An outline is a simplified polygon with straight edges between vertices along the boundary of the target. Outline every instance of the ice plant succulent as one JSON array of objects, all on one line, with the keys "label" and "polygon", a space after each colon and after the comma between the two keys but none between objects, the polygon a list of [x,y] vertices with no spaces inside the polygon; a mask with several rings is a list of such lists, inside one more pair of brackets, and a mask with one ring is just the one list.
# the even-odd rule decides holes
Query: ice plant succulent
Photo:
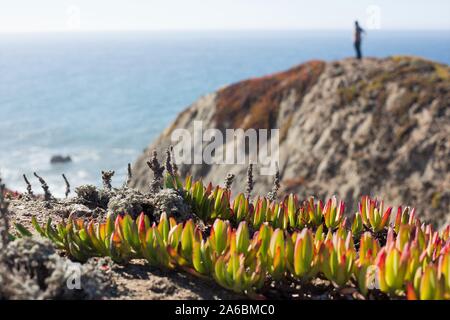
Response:
[{"label": "ice plant succulent", "polygon": [[408,283],[407,288],[407,295],[408,299],[413,300],[418,300],[416,299],[425,300],[450,300],[450,289],[448,283],[448,277],[443,274],[439,268],[436,268],[436,265],[429,264],[422,268],[418,268],[413,284]]},{"label": "ice plant succulent", "polygon": [[324,219],[325,221],[325,225],[330,229],[335,229],[339,226],[342,221],[344,214],[345,206],[343,201],[339,201],[339,204],[337,201],[336,197],[331,198],[333,199],[329,199],[325,206],[323,210]]},{"label": "ice plant succulent", "polygon": [[285,240],[283,230],[277,228],[273,233],[270,240],[268,258],[268,270],[272,277],[276,280],[280,280],[285,272]]},{"label": "ice plant succulent", "polygon": [[386,228],[389,222],[390,217],[392,209],[392,207],[389,207],[384,210],[384,205],[383,201],[379,202],[375,199],[375,200],[371,199],[367,196],[363,196],[359,205],[359,212],[356,214],[359,214],[364,225],[368,228],[375,232],[379,232]]},{"label": "ice plant succulent", "polygon": [[209,238],[210,243],[212,248],[217,255],[222,255],[229,246],[230,242],[231,228],[229,222],[217,219],[212,226]]},{"label": "ice plant succulent", "polygon": [[339,233],[334,233],[331,237],[324,242],[321,247],[321,270],[329,280],[330,280],[337,286],[342,287],[349,281],[352,274],[354,261],[356,255],[353,242],[352,235],[350,232],[345,240],[337,234]]},{"label": "ice plant succulent", "polygon": [[[214,279],[219,285],[233,291],[252,295],[265,286],[271,283],[278,285],[295,279],[304,282],[315,277],[328,279],[335,287],[357,286],[362,294],[370,297],[370,288],[375,287],[392,296],[405,296],[410,299],[450,299],[450,257],[449,226],[438,232],[429,225],[421,224],[409,208],[399,209],[395,223],[389,226],[391,208],[383,209],[383,203],[363,196],[350,229],[345,222],[343,202],[333,198],[324,203],[311,198],[301,202],[295,195],[290,195],[279,201],[257,196],[252,202],[245,194],[239,194],[232,200],[230,188],[214,187],[188,178],[183,186],[175,173],[166,177],[165,186],[179,191],[190,205],[196,217],[186,221],[176,221],[169,211],[155,217],[141,213],[135,220],[129,215],[108,215],[104,222],[87,221],[70,216],[67,220],[54,225],[50,219],[41,226],[33,216],[32,224],[40,235],[51,240],[58,248],[65,251],[76,260],[85,261],[91,257],[108,256],[118,263],[124,263],[136,258],[146,260],[149,265],[169,270],[177,269],[204,278]],[[28,237],[32,234],[20,224],[16,224],[17,236]],[[375,273],[376,282],[370,281]],[[384,235],[383,230],[387,230],[386,241]]]},{"label": "ice plant succulent", "polygon": [[264,271],[258,258],[255,263],[247,264],[245,262],[246,260],[243,254],[238,254],[235,252],[227,256],[220,257],[215,264],[213,277],[223,287],[239,293],[250,293],[262,286],[264,281]]},{"label": "ice plant succulent", "polygon": [[[250,218],[253,225],[256,228],[260,227],[266,219],[270,214],[269,212],[270,208],[270,201],[267,199],[262,199],[258,198],[254,207],[251,207],[252,211]],[[248,207],[245,201],[245,197],[241,194],[239,198],[240,203],[240,207],[244,207],[236,212],[238,218],[243,215],[241,212],[248,213]]]},{"label": "ice plant succulent", "polygon": [[305,203],[306,210],[308,214],[307,216],[308,220],[308,225],[315,227],[320,227],[318,226],[322,225],[323,219],[323,207],[324,207],[323,203],[320,199],[317,204],[315,204],[314,197],[310,197],[308,201],[306,202]]},{"label": "ice plant succulent", "polygon": [[209,197],[212,189],[212,185],[210,183],[206,189],[201,181],[197,181],[192,184],[189,177],[186,182],[186,191],[187,189],[186,197],[188,202],[192,206],[193,210],[201,220],[207,221],[211,213],[213,203],[210,197]]},{"label": "ice plant succulent", "polygon": [[292,272],[297,278],[306,279],[313,277],[317,273],[319,265],[318,256],[315,250],[314,241],[314,236],[311,230],[305,228],[299,233],[294,233],[292,237],[293,243],[295,244],[293,248],[293,252],[287,253],[288,261],[290,268]]},{"label": "ice plant succulent", "polygon": [[414,208],[412,209],[406,206],[403,210],[402,207],[398,207],[397,213],[394,225],[394,231],[398,233],[400,226],[405,224],[412,225],[416,223],[416,221],[420,223],[415,217],[415,210]]},{"label": "ice plant succulent", "polygon": [[356,213],[353,217],[353,221],[351,227],[352,233],[356,236],[360,235],[363,231],[364,229],[364,225],[360,214],[358,213]]},{"label": "ice plant succulent", "polygon": [[386,246],[381,249],[377,257],[376,264],[378,268],[378,282],[381,291],[388,293],[392,295],[401,293],[401,291],[405,289],[407,271],[411,256],[410,243],[404,243],[403,247],[401,242],[395,243],[393,239],[393,230],[390,229]]},{"label": "ice plant succulent", "polygon": [[378,242],[368,231],[361,236],[359,244],[359,253],[358,257],[355,262],[354,269],[354,274],[360,290],[363,295],[366,295],[368,291],[368,280],[369,272],[372,268],[378,253],[380,247]]}]

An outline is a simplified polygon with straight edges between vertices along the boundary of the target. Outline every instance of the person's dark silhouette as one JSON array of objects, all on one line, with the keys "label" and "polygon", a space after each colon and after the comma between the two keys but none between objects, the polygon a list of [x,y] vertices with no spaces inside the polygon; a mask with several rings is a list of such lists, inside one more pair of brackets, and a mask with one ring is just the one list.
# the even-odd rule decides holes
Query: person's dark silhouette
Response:
[{"label": "person's dark silhouette", "polygon": [[356,52],[356,55],[357,59],[361,59],[362,57],[361,45],[362,41],[362,33],[366,32],[360,27],[358,21],[355,21],[354,40],[354,44]]}]

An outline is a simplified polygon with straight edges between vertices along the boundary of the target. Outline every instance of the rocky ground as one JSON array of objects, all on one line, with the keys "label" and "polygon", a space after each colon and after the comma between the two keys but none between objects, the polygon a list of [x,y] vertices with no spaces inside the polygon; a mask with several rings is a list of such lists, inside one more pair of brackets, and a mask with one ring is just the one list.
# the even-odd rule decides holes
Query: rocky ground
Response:
[{"label": "rocky ground", "polygon": [[[98,258],[85,264],[90,272],[95,272],[101,275],[100,283],[95,283],[95,292],[91,292],[94,288],[91,284],[98,277],[82,279],[82,285],[89,286],[89,296],[83,293],[72,294],[59,288],[63,280],[59,277],[51,281],[58,283],[58,290],[45,293],[38,290],[30,293],[27,287],[34,287],[29,282],[25,287],[14,288],[7,298],[54,298],[71,299],[75,298],[102,299],[187,299],[191,300],[202,299],[237,299],[243,297],[226,290],[217,285],[214,281],[203,280],[182,272],[169,272],[148,266],[143,260],[133,260],[125,265],[119,265],[106,258],[103,263],[99,263]],[[77,196],[66,199],[53,199],[49,201],[44,201],[41,196],[14,195],[9,201],[8,216],[10,227],[19,222],[36,235],[30,220],[35,216],[40,224],[46,223],[50,217],[55,224],[71,215],[90,220],[103,220],[109,210],[119,212],[125,210],[134,214],[138,209],[155,218],[160,212],[172,204],[172,210],[177,213],[177,208],[185,209],[170,192],[162,191],[160,197],[153,197],[151,201],[148,196],[136,191],[126,188],[107,191],[90,186],[85,186],[77,189]],[[60,274],[69,267],[64,264],[71,264],[70,260],[66,259],[61,251],[55,258],[62,265],[59,269],[50,269],[51,274]],[[53,254],[46,252],[54,250],[51,243],[46,242],[42,245],[38,244],[32,249],[39,255],[45,256]],[[10,282],[7,287],[14,287]],[[20,259],[28,259],[26,255]],[[0,278],[0,284],[4,281]],[[0,289],[0,299],[2,293]]]},{"label": "rocky ground", "polygon": [[[126,186],[119,188],[109,188],[107,182],[102,189],[87,185],[75,189],[76,195],[65,199],[55,199],[47,189],[48,200],[42,195],[12,193],[8,191],[4,193],[8,207],[0,198],[0,234],[4,235],[4,227],[9,225],[9,233],[17,234],[16,224],[20,224],[34,234],[33,239],[26,238],[4,243],[0,240],[0,299],[164,299],[182,299],[195,300],[199,299],[220,300],[246,299],[250,297],[231,292],[222,288],[211,279],[202,279],[180,270],[170,271],[149,266],[144,260],[134,259],[125,264],[116,264],[109,258],[92,258],[81,264],[75,261],[64,252],[56,250],[49,240],[41,238],[33,227],[31,220],[33,216],[43,226],[50,218],[55,224],[71,216],[81,218],[87,221],[103,221],[108,214],[126,212],[136,216],[140,212],[144,212],[153,221],[157,220],[162,212],[172,212],[173,216],[184,220],[191,218],[200,223],[191,213],[189,206],[185,201],[178,198],[179,194],[173,189],[163,189],[154,194],[150,192],[144,193]],[[261,291],[252,298],[277,299],[365,299],[352,285],[339,289],[334,288],[330,281],[318,278],[306,283],[302,283],[294,279],[275,282],[268,280]],[[67,290],[66,284],[71,278],[73,268],[81,268],[81,290]],[[368,299],[386,299],[387,297],[376,290],[371,290]]]},{"label": "rocky ground", "polygon": [[[144,260],[135,259],[124,265],[116,264],[108,258],[92,258],[82,265],[83,277],[81,281],[82,292],[75,292],[64,290],[66,278],[54,276],[60,274],[61,270],[50,269],[53,275],[46,281],[55,283],[49,288],[57,287],[59,290],[44,290],[45,294],[36,288],[34,292],[27,289],[35,287],[34,282],[26,282],[18,287],[13,287],[9,296],[3,297],[0,289],[0,298],[15,299],[74,299],[149,300],[204,300],[225,300],[246,299],[250,298],[224,289],[211,280],[204,280],[181,271],[168,271],[149,266]],[[365,299],[353,286],[337,290],[329,281],[318,278],[307,284],[303,284],[295,281],[272,283],[268,282],[257,298],[274,299],[312,299],[316,300],[333,299]],[[31,217],[35,216],[41,224],[46,222],[50,217],[54,223],[66,218],[66,212],[73,208],[79,208],[82,204],[72,204],[80,201],[76,197],[68,200],[55,200],[50,205],[41,199],[28,200],[28,199],[11,200],[8,215],[10,224],[20,223],[37,236],[31,224]],[[55,253],[63,270],[74,263],[66,257],[64,252],[56,252],[50,242],[46,241],[44,247],[33,248],[44,262]],[[386,295],[374,290],[369,294],[369,299],[387,299]],[[101,215],[94,218],[93,210],[84,208],[85,219],[102,219]],[[28,255],[20,249],[19,259],[28,260]],[[9,283],[3,287],[12,287]],[[0,285],[3,280],[0,276]],[[0,270],[2,266],[0,257]]]}]

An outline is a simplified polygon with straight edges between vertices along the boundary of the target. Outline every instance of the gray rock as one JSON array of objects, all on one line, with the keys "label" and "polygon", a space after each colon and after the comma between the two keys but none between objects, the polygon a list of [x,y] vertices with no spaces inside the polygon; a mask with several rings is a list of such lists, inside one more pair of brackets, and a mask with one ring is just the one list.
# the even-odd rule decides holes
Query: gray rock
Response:
[{"label": "gray rock", "polygon": [[157,220],[164,211],[169,216],[173,216],[179,221],[183,221],[187,220],[190,216],[190,208],[186,203],[183,198],[176,190],[170,189],[163,189],[158,193],[154,195],[152,199],[154,208],[155,208],[154,215]]},{"label": "gray rock", "polygon": [[[115,286],[109,272],[110,269],[104,267],[111,263],[100,259],[91,259],[85,264],[75,263],[66,258],[60,257],[49,240],[32,237],[19,239],[9,242],[6,248],[0,252],[0,299],[40,299],[96,299],[108,296]],[[75,279],[79,277],[80,287],[69,288],[68,283]]]},{"label": "gray rock", "polygon": [[141,212],[151,216],[153,213],[153,207],[152,202],[149,196],[141,193],[137,190],[125,187],[125,188],[115,190],[110,199],[107,206],[108,214],[130,214],[134,218],[138,217]]},{"label": "gray rock", "polygon": [[51,164],[66,163],[71,162],[72,160],[70,156],[55,155],[51,157],[50,162]]},{"label": "gray rock", "polygon": [[69,213],[70,211],[70,216],[75,217],[73,218],[90,217],[92,216],[92,212],[87,206],[80,204],[73,204],[68,207]]}]

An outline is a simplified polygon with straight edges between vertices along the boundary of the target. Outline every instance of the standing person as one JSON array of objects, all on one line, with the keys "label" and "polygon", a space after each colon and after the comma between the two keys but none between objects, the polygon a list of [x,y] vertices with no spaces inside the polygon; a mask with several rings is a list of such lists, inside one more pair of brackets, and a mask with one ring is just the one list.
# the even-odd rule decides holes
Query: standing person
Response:
[{"label": "standing person", "polygon": [[356,22],[355,20],[354,42],[354,44],[356,52],[356,56],[359,61],[362,57],[361,47],[362,37],[362,33],[366,33],[365,32],[360,26],[357,20]]}]

